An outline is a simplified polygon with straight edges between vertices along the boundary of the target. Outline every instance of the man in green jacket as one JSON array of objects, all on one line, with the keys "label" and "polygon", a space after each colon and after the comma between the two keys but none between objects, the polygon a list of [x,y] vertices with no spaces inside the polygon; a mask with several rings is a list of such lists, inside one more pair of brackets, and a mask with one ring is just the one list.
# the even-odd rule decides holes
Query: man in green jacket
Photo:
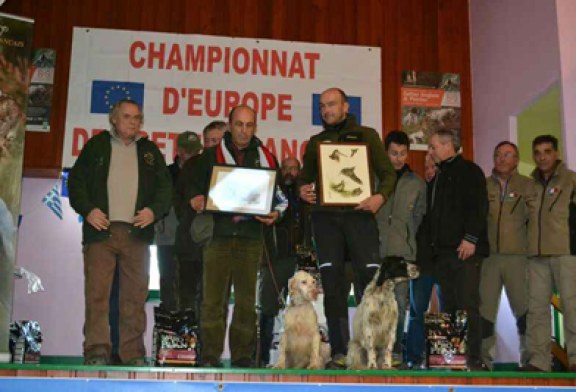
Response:
[{"label": "man in green jacket", "polygon": [[[347,297],[344,267],[344,262],[348,257],[352,262],[355,277],[354,281],[358,284],[356,292],[362,293],[380,264],[378,228],[374,215],[385,202],[393,190],[396,179],[396,175],[377,132],[373,129],[356,124],[354,116],[348,113],[349,107],[346,95],[340,88],[329,88],[322,93],[320,99],[320,112],[323,120],[324,130],[311,138],[307,145],[300,180],[300,197],[308,203],[313,204],[311,217],[317,253],[319,259],[324,298],[324,305],[329,331],[329,337],[332,353],[332,361],[328,364],[328,368],[344,368],[349,338]],[[320,206],[316,194],[316,189],[319,189],[318,146],[319,142],[361,143],[368,145],[370,170],[380,181],[376,192],[353,207]]]},{"label": "man in green jacket", "polygon": [[571,236],[573,216],[573,205],[576,201],[576,173],[568,169],[563,162],[559,160],[558,141],[553,135],[542,135],[535,138],[532,143],[533,157],[537,167],[532,174],[534,190],[528,202],[528,207],[530,216],[528,226],[528,252],[529,256],[528,271],[529,290],[526,343],[530,359],[526,369],[532,371],[551,371],[550,351],[551,339],[550,300],[556,288],[560,297],[563,316],[563,327],[570,372],[576,372],[576,258],[573,254]]},{"label": "man in green jacket", "polygon": [[[376,214],[380,236],[380,253],[381,257],[392,256],[400,256],[410,263],[416,263],[416,234],[426,210],[426,183],[415,173],[411,169],[407,163],[410,142],[406,133],[401,131],[391,131],[385,137],[385,148],[397,175],[397,180],[394,192],[388,201]],[[393,366],[400,366],[405,362],[403,356],[404,348],[403,343],[405,318],[409,303],[409,281],[396,283],[395,294],[398,307],[398,319],[396,339],[392,354]],[[406,362],[402,368],[409,367]]]},{"label": "man in green jacket", "polygon": [[521,364],[527,364],[527,353],[525,349],[525,340],[528,286],[527,275],[527,227],[528,215],[527,198],[531,182],[529,178],[519,174],[517,170],[519,155],[517,146],[508,140],[498,143],[494,151],[494,168],[491,176],[486,178],[489,207],[487,225],[490,255],[483,261],[480,282],[480,313],[483,324],[482,361],[489,369],[493,369],[493,360],[496,343],[495,326],[502,291],[504,287],[517,323],[520,340]]},{"label": "man in green jacket", "polygon": [[153,223],[165,215],[170,207],[172,186],[171,179],[161,152],[153,143],[139,134],[143,120],[141,109],[135,101],[121,100],[113,106],[109,116],[112,131],[99,133],[88,141],[70,172],[68,186],[71,206],[84,218],[83,231],[85,287],[84,362],[88,365],[105,365],[109,363],[111,348],[108,315],[110,293],[116,267],[119,266],[119,306],[120,312],[119,329],[120,333],[119,354],[122,363],[130,365],[144,365],[145,349],[143,337],[146,327],[145,303],[148,293],[149,267],[149,246],[154,236]]},{"label": "man in green jacket", "polygon": [[[263,249],[263,225],[272,225],[280,216],[283,211],[275,207],[273,211],[265,216],[234,215],[219,213],[210,214],[213,219],[212,239],[204,248],[203,292],[200,316],[200,321],[202,344],[202,362],[205,367],[221,367],[220,358],[223,351],[226,328],[224,313],[225,305],[229,300],[229,284],[233,284],[235,301],[233,317],[230,327],[230,340],[231,362],[233,367],[252,367],[256,338],[256,313],[255,304],[257,272]],[[236,106],[229,114],[229,130],[217,147],[208,149],[201,155],[194,167],[187,197],[191,206],[200,215],[195,218],[195,225],[208,215],[204,211],[211,171],[214,165],[219,164],[255,168],[279,169],[276,159],[256,136],[256,114],[253,109],[247,106]]]}]

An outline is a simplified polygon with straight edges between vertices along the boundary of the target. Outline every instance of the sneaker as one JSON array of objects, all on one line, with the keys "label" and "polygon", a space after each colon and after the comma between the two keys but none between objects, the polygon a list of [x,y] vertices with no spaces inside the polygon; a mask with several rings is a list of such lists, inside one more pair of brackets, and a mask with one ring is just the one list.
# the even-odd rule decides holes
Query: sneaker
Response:
[{"label": "sneaker", "polygon": [[392,353],[392,367],[397,368],[399,368],[403,363],[402,354],[394,353]]},{"label": "sneaker", "polygon": [[326,369],[335,370],[343,370],[347,368],[346,361],[346,356],[342,354],[335,354],[332,358],[326,365]]}]

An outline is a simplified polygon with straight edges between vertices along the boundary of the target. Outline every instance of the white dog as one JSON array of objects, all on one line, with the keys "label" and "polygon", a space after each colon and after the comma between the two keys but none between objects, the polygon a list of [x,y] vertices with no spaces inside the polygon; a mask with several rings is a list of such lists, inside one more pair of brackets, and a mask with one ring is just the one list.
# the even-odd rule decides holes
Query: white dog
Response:
[{"label": "white dog", "polygon": [[284,319],[284,332],[280,339],[278,360],[276,368],[281,369],[290,368],[305,369],[323,369],[330,356],[330,349],[328,343],[322,343],[318,322],[317,315],[312,303],[317,297],[319,291],[315,279],[308,273],[304,271],[298,271],[289,281],[289,288],[290,302],[285,312]]},{"label": "white dog", "polygon": [[415,265],[407,263],[400,257],[386,257],[382,263],[378,271],[364,292],[362,300],[355,313],[352,327],[353,336],[349,343],[347,359],[347,364],[350,369],[383,369],[392,367],[392,350],[395,342],[398,316],[398,308],[394,292],[394,286],[398,282],[418,277],[418,271]]}]

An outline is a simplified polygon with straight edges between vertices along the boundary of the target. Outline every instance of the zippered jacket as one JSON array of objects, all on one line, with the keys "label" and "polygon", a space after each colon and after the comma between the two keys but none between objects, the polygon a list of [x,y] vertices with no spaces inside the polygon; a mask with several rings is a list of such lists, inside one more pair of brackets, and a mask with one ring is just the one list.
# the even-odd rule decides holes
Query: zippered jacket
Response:
[{"label": "zippered jacket", "polygon": [[318,144],[322,142],[351,142],[364,143],[368,145],[370,162],[370,167],[373,174],[379,179],[379,184],[376,193],[381,193],[386,201],[393,190],[396,179],[396,175],[393,167],[386,153],[383,143],[378,134],[373,128],[365,127],[357,124],[354,115],[348,114],[342,125],[336,129],[326,129],[318,134],[311,137],[306,147],[303,163],[303,168],[298,182],[299,186],[315,182],[318,196],[316,204],[312,210],[322,210],[326,211],[343,210],[357,211],[350,207],[320,206],[320,196],[318,191],[320,190],[318,160]]},{"label": "zippered jacket", "polygon": [[547,181],[542,178],[540,171],[536,169],[532,174],[532,193],[528,200],[528,205],[530,216],[528,225],[529,255],[536,256],[558,256],[571,254],[570,213],[576,200],[576,173],[568,169],[560,160],[554,172]]},{"label": "zippered jacket", "polygon": [[510,178],[506,184],[505,189],[502,189],[501,184],[497,177],[493,175],[486,178],[487,189],[489,208],[487,224],[490,249],[492,254],[511,254],[522,255],[527,253],[528,239],[527,230],[527,224],[529,215],[527,201],[531,187],[531,179],[516,172]]},{"label": "zippered jacket", "polygon": [[486,227],[487,223],[488,206],[485,177],[480,167],[473,162],[456,155],[456,156],[440,163],[435,178],[428,184],[427,213],[425,220],[427,224],[429,246],[432,254],[455,253],[462,240],[466,240],[476,245],[476,255],[483,256],[488,256],[489,250]]},{"label": "zippered jacket", "polygon": [[426,211],[426,183],[408,168],[397,181],[395,189],[389,199],[378,212],[375,217],[378,223],[380,238],[380,250],[381,256],[403,256],[406,260],[414,262],[416,259],[416,233]]},{"label": "zippered jacket", "polygon": [[[98,208],[107,215],[109,211],[108,198],[108,179],[112,146],[111,145],[111,134],[107,132],[102,132],[89,140],[84,147],[70,172],[68,181],[69,197],[72,208],[84,218],[83,229],[83,244],[108,239],[111,233],[107,230],[98,231],[84,219],[94,208]],[[138,177],[133,180],[138,182],[138,191],[134,214],[139,210],[147,207],[153,211],[155,219],[159,220],[167,213],[170,207],[172,194],[172,181],[163,156],[158,148],[154,143],[143,137],[136,141],[138,165]],[[152,242],[154,235],[154,225],[151,224],[142,229],[134,226],[132,230],[133,235],[147,242]]]},{"label": "zippered jacket", "polygon": [[[214,220],[214,226],[213,235],[216,237],[233,237],[257,239],[261,239],[263,232],[263,224],[258,221],[251,216],[245,216],[240,219],[234,218],[231,214],[217,213],[212,213]],[[192,169],[189,186],[186,191],[184,199],[189,200],[198,195],[207,195],[213,166],[222,163],[218,163],[217,152],[217,147],[207,149],[203,152],[195,163]],[[243,167],[254,168],[266,167],[260,161],[259,148],[267,149],[257,137],[253,136],[248,146],[246,147]],[[233,155],[235,155],[230,131],[226,132],[223,138],[224,147]],[[277,171],[276,182],[277,190],[280,182],[280,173],[278,169],[279,165],[274,155],[274,167]],[[278,204],[277,197],[273,197],[273,208]]]}]

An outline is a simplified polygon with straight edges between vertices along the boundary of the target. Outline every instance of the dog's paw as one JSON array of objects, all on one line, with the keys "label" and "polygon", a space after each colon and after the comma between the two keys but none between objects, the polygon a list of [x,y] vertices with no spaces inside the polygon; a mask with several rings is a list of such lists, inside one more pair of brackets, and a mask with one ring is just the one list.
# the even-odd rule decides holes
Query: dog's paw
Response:
[{"label": "dog's paw", "polygon": [[323,367],[320,363],[314,362],[315,363],[310,363],[307,368],[307,369],[312,370],[316,370],[323,369]]}]

